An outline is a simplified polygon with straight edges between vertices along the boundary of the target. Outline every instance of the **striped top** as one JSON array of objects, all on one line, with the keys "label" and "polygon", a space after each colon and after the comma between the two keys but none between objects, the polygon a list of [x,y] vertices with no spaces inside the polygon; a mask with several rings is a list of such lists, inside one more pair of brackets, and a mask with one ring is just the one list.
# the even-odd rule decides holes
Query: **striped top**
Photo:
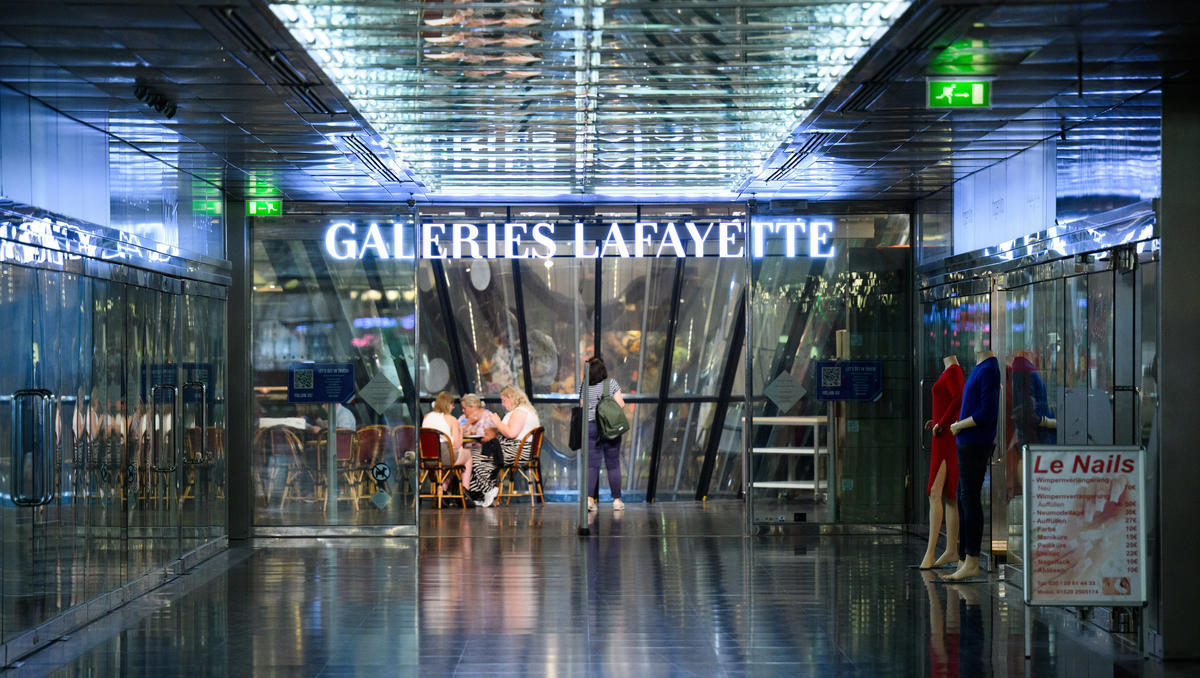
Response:
[{"label": "striped top", "polygon": [[[594,384],[588,386],[588,411],[587,422],[595,421],[596,413],[596,408],[600,399],[604,395],[615,395],[621,393],[621,389],[614,379],[609,378],[601,382]],[[581,400],[583,394],[581,388],[580,394]]]}]

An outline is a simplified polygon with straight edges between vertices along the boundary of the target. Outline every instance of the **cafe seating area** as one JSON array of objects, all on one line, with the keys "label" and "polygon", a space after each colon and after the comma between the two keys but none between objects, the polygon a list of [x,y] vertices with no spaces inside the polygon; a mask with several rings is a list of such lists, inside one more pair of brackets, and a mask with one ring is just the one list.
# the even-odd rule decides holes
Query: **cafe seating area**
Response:
[{"label": "cafe seating area", "polygon": [[[263,505],[284,508],[291,502],[318,503],[327,512],[331,501],[348,504],[355,510],[368,509],[372,496],[381,489],[411,500],[412,474],[417,474],[417,499],[429,499],[432,507],[440,509],[449,502],[466,507],[465,490],[462,486],[463,467],[443,464],[441,447],[451,445],[445,434],[433,429],[420,429],[407,425],[369,425],[357,429],[337,428],[333,468],[330,474],[329,433],[326,428],[311,432],[304,428],[278,424],[259,429],[253,439],[256,493]],[[541,478],[540,453],[545,429],[538,427],[522,438],[521,453],[514,463],[500,468],[498,503],[508,504],[512,499],[528,498],[532,504],[545,503]],[[372,471],[380,463],[391,469],[389,480],[377,480]],[[337,490],[329,492],[331,477]],[[442,490],[448,478],[450,491]]]},{"label": "cafe seating area", "polygon": [[[414,426],[369,425],[357,429],[337,428],[335,434],[336,442],[331,474],[328,428],[311,432],[303,428],[284,425],[275,425],[257,430],[252,446],[258,471],[253,479],[262,505],[284,508],[290,501],[319,502],[327,511],[331,500],[348,503],[356,510],[364,509],[374,493],[381,489],[410,498],[411,476],[415,461],[416,436]],[[377,480],[372,471],[380,463],[392,469],[388,480]],[[337,489],[332,496],[329,490],[331,477]]]}]

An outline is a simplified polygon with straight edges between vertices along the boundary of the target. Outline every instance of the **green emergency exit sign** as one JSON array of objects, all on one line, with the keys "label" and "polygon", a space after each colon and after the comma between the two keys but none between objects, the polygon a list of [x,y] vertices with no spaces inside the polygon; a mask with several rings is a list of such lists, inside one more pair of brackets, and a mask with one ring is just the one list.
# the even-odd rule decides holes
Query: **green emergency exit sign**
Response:
[{"label": "green emergency exit sign", "polygon": [[193,201],[193,213],[203,215],[221,215],[222,211],[222,200],[218,199],[197,199]]},{"label": "green emergency exit sign", "polygon": [[259,217],[272,216],[282,216],[282,199],[257,199],[246,201],[246,212],[247,216],[255,216]]},{"label": "green emergency exit sign", "polygon": [[991,91],[991,82],[986,80],[965,80],[929,79],[927,83],[927,107],[932,108],[983,108],[990,107]]}]

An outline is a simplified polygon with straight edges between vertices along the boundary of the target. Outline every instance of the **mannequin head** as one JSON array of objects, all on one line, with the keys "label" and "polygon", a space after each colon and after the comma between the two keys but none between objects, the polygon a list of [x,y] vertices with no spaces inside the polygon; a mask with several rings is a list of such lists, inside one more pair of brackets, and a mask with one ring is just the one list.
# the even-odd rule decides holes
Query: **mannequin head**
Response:
[{"label": "mannequin head", "polygon": [[959,364],[957,357],[954,355],[948,355],[943,358],[944,367],[948,367]]}]

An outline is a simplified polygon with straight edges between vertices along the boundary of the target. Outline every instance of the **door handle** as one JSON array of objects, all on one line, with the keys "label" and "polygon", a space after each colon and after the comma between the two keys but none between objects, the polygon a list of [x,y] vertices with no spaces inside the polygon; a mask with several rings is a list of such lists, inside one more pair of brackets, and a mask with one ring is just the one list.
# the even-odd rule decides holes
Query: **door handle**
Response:
[{"label": "door handle", "polygon": [[199,391],[200,397],[199,403],[200,409],[200,415],[197,425],[199,432],[199,455],[185,453],[183,460],[186,465],[199,465],[206,462],[208,456],[207,449],[207,426],[208,422],[207,401],[207,386],[204,382],[194,381],[185,383],[182,388],[183,392],[184,405],[187,405],[187,395],[189,390]]},{"label": "door handle", "polygon": [[166,466],[160,463],[160,419],[158,409],[159,400],[157,394],[161,391],[169,392],[172,419],[171,424],[173,429],[177,424],[175,415],[176,403],[176,388],[172,385],[156,385],[151,390],[152,415],[151,420],[151,444],[152,448],[151,469],[158,472],[171,473],[177,468],[177,447],[174,441],[175,437],[171,435],[171,452],[170,465]]},{"label": "door handle", "polygon": [[[43,389],[23,389],[14,393],[11,400],[13,427],[11,445],[11,500],[17,506],[32,507],[50,504],[54,495],[54,457],[53,453],[55,397],[50,391]],[[21,404],[21,400],[34,400],[33,409],[28,418]]]}]

